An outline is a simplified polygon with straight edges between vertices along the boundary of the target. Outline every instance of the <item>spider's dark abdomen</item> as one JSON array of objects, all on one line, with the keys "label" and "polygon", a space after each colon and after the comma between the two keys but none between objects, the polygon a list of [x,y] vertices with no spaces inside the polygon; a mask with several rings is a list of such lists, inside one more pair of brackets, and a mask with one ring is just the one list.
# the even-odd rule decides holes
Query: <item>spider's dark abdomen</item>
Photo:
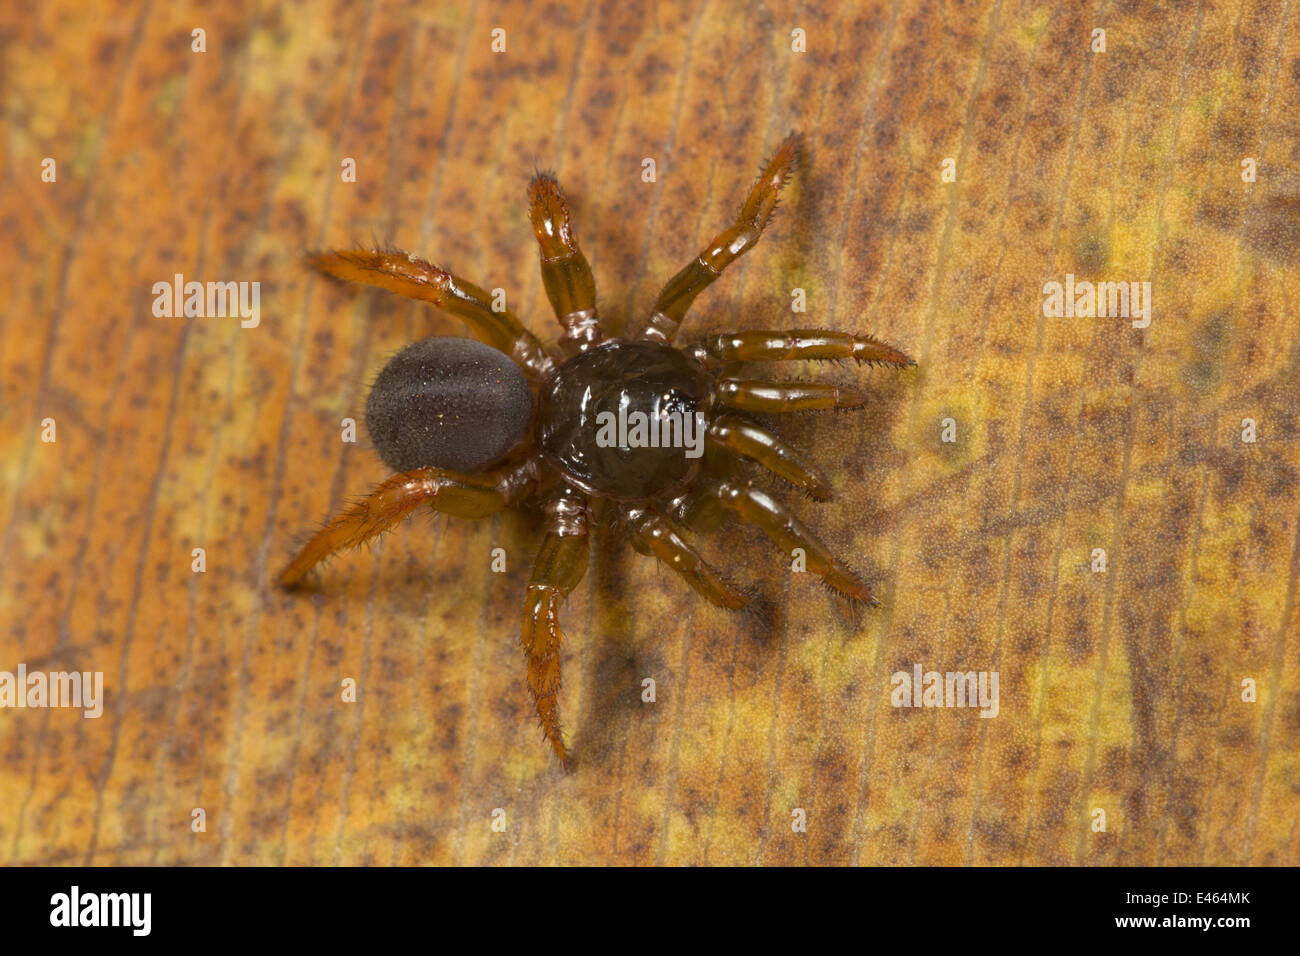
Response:
[{"label": "spider's dark abdomen", "polygon": [[474,339],[439,336],[415,342],[394,356],[380,373],[369,394],[366,411],[367,429],[384,463],[398,473],[430,466],[467,474],[478,473],[499,462],[526,435],[532,414],[532,395],[523,372],[508,356]]},{"label": "spider's dark abdomen", "polygon": [[[705,413],[712,397],[710,380],[701,369],[677,349],[655,343],[612,340],[577,355],[561,365],[540,392],[537,425],[538,443],[572,480],[591,492],[617,498],[644,498],[666,490],[686,480],[700,460],[687,454],[699,452],[696,412]],[[690,419],[687,440],[695,437],[696,447],[684,447],[684,443],[656,447],[636,441],[637,414],[642,422]],[[631,440],[624,446],[610,441],[620,417],[628,427],[618,435]],[[672,434],[660,425],[660,437]]]}]

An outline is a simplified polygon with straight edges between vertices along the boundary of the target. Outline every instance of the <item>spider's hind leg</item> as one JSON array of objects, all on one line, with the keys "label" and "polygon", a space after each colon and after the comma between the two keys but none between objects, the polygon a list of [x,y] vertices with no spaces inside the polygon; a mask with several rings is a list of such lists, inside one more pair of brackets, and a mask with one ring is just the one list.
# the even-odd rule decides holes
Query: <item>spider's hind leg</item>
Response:
[{"label": "spider's hind leg", "polygon": [[477,338],[509,356],[534,380],[545,377],[555,365],[536,337],[524,327],[514,312],[508,309],[498,312],[493,309],[491,296],[483,289],[429,262],[399,251],[357,249],[320,251],[308,255],[308,263],[317,269],[339,279],[371,285],[409,298],[428,302],[463,320]]},{"label": "spider's hind leg", "polygon": [[298,585],[312,568],[338,551],[358,546],[386,531],[424,505],[442,513],[473,519],[481,518],[501,510],[525,495],[533,486],[531,464],[526,461],[477,475],[469,475],[428,467],[391,476],[368,495],[356,501],[330,521],[305,543],[277,579],[280,586],[290,588]]}]

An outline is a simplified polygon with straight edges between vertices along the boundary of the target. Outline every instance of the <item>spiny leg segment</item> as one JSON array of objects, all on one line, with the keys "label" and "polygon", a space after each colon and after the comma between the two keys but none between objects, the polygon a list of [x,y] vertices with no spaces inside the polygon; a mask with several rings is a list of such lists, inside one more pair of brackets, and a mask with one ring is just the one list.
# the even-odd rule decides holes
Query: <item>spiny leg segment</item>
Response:
[{"label": "spiny leg segment", "polygon": [[[904,353],[871,337],[828,330],[802,329],[798,330],[724,333],[710,337],[702,346],[703,356],[723,366],[724,375],[718,382],[718,394],[722,404],[744,411],[769,413],[858,407],[866,403],[867,395],[856,389],[826,384],[743,380],[725,374],[729,365],[746,361],[822,360],[853,359],[861,363],[908,367],[916,364]],[[710,493],[722,506],[760,527],[774,543],[788,552],[797,546],[804,549],[809,570],[820,575],[831,588],[849,598],[878,604],[863,582],[778,501],[743,480],[726,480],[714,483]],[[821,500],[830,498],[830,486],[815,469],[769,433],[738,416],[721,415],[711,426],[705,440],[719,450],[748,457]]]},{"label": "spiny leg segment", "polygon": [[632,508],[625,513],[632,532],[632,546],[641,554],[653,556],[679,575],[699,594],[717,606],[734,610],[746,607],[751,598],[730,582],[716,569],[710,565],[696,549],[685,540],[683,529],[668,517],[650,509]]},{"label": "spiny leg segment", "polygon": [[404,252],[359,249],[321,251],[308,256],[308,264],[336,278],[371,285],[409,298],[428,302],[465,321],[474,336],[509,356],[534,380],[543,379],[553,368],[553,363],[536,337],[524,327],[512,310],[494,311],[490,295],[485,290],[431,263]]},{"label": "spiny leg segment", "polygon": [[368,495],[358,500],[330,521],[305,544],[278,577],[279,586],[290,588],[300,583],[306,574],[323,560],[343,549],[355,547],[388,530],[426,504],[436,511],[464,518],[478,519],[499,511],[525,496],[536,486],[532,462],[525,461],[477,475],[466,475],[429,467],[391,476]]},{"label": "spiny leg segment", "polygon": [[589,550],[586,498],[566,487],[546,504],[547,530],[532,568],[522,620],[522,642],[527,660],[527,678],[543,731],[565,770],[569,770],[569,756],[563,741],[558,712],[558,694],[561,676],[560,648],[564,637],[559,621],[559,608],[585,574]]},{"label": "spiny leg segment", "polygon": [[743,456],[755,462],[804,491],[817,501],[828,501],[832,494],[830,484],[823,474],[796,451],[779,440],[775,435],[737,415],[723,414],[713,418],[706,433],[706,447]]},{"label": "spiny leg segment", "polygon": [[656,302],[650,321],[641,337],[671,344],[679,327],[696,296],[713,282],[725,268],[754,246],[769,223],[777,204],[779,191],[790,179],[797,161],[801,140],[798,134],[791,134],[781,143],[772,157],[764,166],[742,205],[735,223],[714,237],[698,257],[667,282]]},{"label": "spiny leg segment", "polygon": [[870,336],[820,329],[797,329],[788,331],[772,330],[723,333],[711,336],[703,343],[706,353],[719,362],[746,361],[821,360],[853,359],[860,364],[884,364],[902,368],[914,366],[915,362],[904,353]]},{"label": "spiny leg segment", "polygon": [[549,174],[538,173],[529,184],[529,214],[540,249],[542,277],[547,296],[558,319],[566,330],[559,343],[567,356],[589,348],[604,338],[597,311],[595,282],[589,263],[579,247],[571,225],[567,202],[558,181]]},{"label": "spiny leg segment", "polygon": [[722,378],[717,382],[717,396],[723,404],[744,411],[763,413],[779,413],[861,407],[869,397],[859,389],[822,383],[784,382]]},{"label": "spiny leg segment", "polygon": [[850,599],[875,605],[879,603],[855,573],[836,557],[825,544],[776,499],[744,481],[720,481],[709,486],[708,492],[726,508],[742,519],[759,527],[773,543],[788,555],[797,547],[804,550],[808,570],[819,575],[831,588]]},{"label": "spiny leg segment", "polygon": [[718,385],[720,399],[724,404],[746,411],[769,413],[859,407],[867,401],[866,394],[855,388],[816,383],[784,382],[740,379],[728,374],[728,365],[744,361],[835,360],[851,358],[860,363],[885,364],[901,368],[915,365],[914,361],[900,351],[869,336],[860,336],[829,330],[806,330],[735,332],[712,336],[701,346],[703,357],[724,366]]}]

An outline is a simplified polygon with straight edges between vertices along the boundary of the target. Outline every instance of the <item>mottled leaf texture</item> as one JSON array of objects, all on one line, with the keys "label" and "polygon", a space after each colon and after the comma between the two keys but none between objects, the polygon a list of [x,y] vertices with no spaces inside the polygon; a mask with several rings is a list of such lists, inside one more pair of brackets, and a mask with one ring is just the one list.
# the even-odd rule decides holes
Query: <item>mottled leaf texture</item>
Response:
[{"label": "mottled leaf texture", "polygon": [[[1289,2],[617,2],[187,4],[57,0],[0,11],[0,158],[0,670],[102,671],[103,716],[56,709],[0,709],[0,860],[8,863],[439,864],[1300,864],[1300,277],[1300,12]],[[699,297],[683,328],[687,341],[724,331],[824,327],[873,334],[917,359],[917,369],[788,363],[790,375],[868,390],[865,410],[787,416],[779,432],[827,474],[837,496],[828,504],[772,483],[882,599],[853,617],[761,536],[730,524],[692,539],[738,583],[765,589],[769,614],[742,616],[714,608],[616,533],[598,537],[588,575],[563,607],[561,714],[576,764],[564,775],[536,726],[518,634],[538,518],[506,512],[475,522],[421,514],[368,548],[330,560],[303,594],[271,587],[296,543],[388,474],[364,437],[365,390],[389,355],[420,336],[465,332],[433,307],[312,274],[305,251],[361,245],[410,250],[494,292],[549,344],[562,332],[547,304],[525,202],[534,169],[555,169],[597,281],[601,316],[639,328],[663,284],[731,220],[762,161],[791,129],[804,132],[805,157],[762,242]],[[893,707],[893,673],[997,671],[1000,710]],[[1044,315],[1045,284],[1069,281],[1150,283],[1151,320]],[[154,283],[260,282],[259,318],[156,316]]]}]

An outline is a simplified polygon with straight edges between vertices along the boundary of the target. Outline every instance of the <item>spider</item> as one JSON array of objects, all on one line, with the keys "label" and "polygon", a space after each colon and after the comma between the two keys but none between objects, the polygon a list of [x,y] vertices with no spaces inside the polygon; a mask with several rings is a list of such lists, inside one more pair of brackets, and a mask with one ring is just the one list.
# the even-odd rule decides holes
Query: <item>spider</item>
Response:
[{"label": "spider", "polygon": [[594,275],[575,238],[564,193],[553,175],[537,172],[528,187],[529,215],[540,250],[545,291],[563,331],[552,353],[509,310],[495,310],[488,292],[433,264],[403,252],[359,249],[311,253],[308,262],[325,273],[431,303],[463,320],[476,338],[432,337],[413,343],[392,357],[367,395],[366,421],[375,449],[394,474],[330,521],[305,543],[277,579],[290,589],[324,558],[372,539],[421,508],[475,520],[509,508],[532,507],[543,515],[544,535],[530,574],[521,622],[527,678],[542,730],[565,770],[571,767],[559,720],[561,605],[586,573],[589,534],[598,521],[617,527],[637,551],[660,560],[707,600],[725,609],[745,609],[756,595],[731,583],[688,542],[686,530],[708,511],[755,524],[785,553],[802,548],[808,568],[848,602],[878,603],[864,583],[777,499],[749,480],[760,465],[819,502],[831,499],[831,487],[822,473],[748,414],[861,407],[868,396],[852,387],[740,377],[740,362],[846,359],[904,367],[916,364],[900,351],[869,336],[821,329],[725,332],[680,349],[673,342],[693,300],[761,237],[796,166],[801,137],[792,133],[779,146],[748,193],[736,219],[664,286],[640,335],[608,339],[597,313]]}]

